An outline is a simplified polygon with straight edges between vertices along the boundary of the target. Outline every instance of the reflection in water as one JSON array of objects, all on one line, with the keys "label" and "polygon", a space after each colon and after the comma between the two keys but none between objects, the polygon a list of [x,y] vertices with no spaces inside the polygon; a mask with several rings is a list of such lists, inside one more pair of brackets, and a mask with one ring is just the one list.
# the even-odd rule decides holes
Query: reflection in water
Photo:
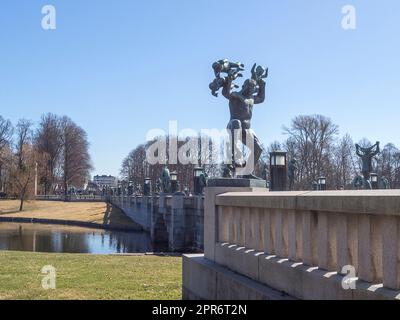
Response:
[{"label": "reflection in water", "polygon": [[0,250],[32,251],[37,252],[56,252],[104,254],[113,253],[130,253],[151,251],[150,240],[149,235],[144,232],[131,232],[109,231],[103,230],[69,226],[64,226],[40,224],[18,223],[0,223]]}]

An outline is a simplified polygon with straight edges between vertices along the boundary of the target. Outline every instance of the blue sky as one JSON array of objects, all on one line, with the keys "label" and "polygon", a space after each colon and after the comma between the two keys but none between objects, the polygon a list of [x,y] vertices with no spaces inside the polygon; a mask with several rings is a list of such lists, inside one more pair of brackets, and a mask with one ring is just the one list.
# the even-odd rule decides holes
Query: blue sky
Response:
[{"label": "blue sky", "polygon": [[[367,0],[328,1],[308,0],[190,1],[186,0],[152,1],[117,0],[113,1],[89,0],[2,0],[0,6],[0,115],[15,122],[22,117],[38,121],[42,113],[49,112],[68,115],[87,131],[91,145],[90,150],[95,168],[94,174],[118,174],[122,159],[131,149],[145,140],[147,131],[153,128],[168,129],[168,120],[177,120],[179,129],[224,128],[229,117],[227,101],[221,97],[215,98],[209,92],[208,85],[213,77],[211,66],[213,61],[224,57],[245,63],[248,76],[251,65],[255,62],[269,67],[266,103],[255,106],[253,127],[265,145],[275,140],[283,139],[282,129],[295,115],[319,113],[330,117],[340,128],[341,134],[350,133],[355,141],[367,136],[371,141],[392,142],[400,146],[398,130],[400,91],[400,41],[400,2],[396,0],[371,1]],[[54,5],[57,11],[57,30],[46,31],[41,28],[42,7],[48,4]],[[354,5],[357,15],[357,29],[344,31],[341,26],[342,7],[347,4]]]}]

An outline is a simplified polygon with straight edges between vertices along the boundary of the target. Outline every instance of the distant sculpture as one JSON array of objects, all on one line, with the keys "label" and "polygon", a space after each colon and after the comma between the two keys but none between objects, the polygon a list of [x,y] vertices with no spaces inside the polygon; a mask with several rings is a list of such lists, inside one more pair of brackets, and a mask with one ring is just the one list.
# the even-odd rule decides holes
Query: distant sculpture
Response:
[{"label": "distant sculpture", "polygon": [[292,191],[293,189],[296,172],[298,168],[297,169],[296,163],[297,165],[297,161],[294,157],[293,159],[291,159],[288,165],[288,170],[289,186],[289,190]]},{"label": "distant sculpture", "polygon": [[207,185],[207,181],[208,175],[204,172],[202,172],[199,177],[199,193],[203,193],[204,189]]},{"label": "distant sculpture", "polygon": [[156,181],[155,186],[155,193],[158,194],[161,192],[161,185],[162,183],[160,178],[159,177]]},{"label": "distant sculpture", "polygon": [[151,194],[151,183],[152,182],[148,181],[144,183],[143,192],[144,196],[150,196]]},{"label": "distant sculpture", "polygon": [[[253,108],[254,104],[259,104],[265,101],[265,83],[264,79],[268,77],[268,70],[254,64],[251,70],[252,75],[251,79],[245,80],[241,90],[237,92],[232,92],[232,89],[238,87],[232,83],[238,77],[243,75],[239,72],[244,70],[244,66],[239,63],[235,64],[226,60],[220,60],[213,64],[213,67],[216,78],[210,85],[213,95],[217,96],[217,91],[222,87],[222,95],[229,100],[230,118],[227,128],[231,132],[230,136],[233,156],[232,165],[227,165],[224,171],[224,177],[233,177],[236,167],[246,167],[246,161],[238,162],[233,155],[240,154],[240,151],[234,143],[233,134],[234,130],[241,130],[242,134],[242,142],[246,144],[246,139],[253,139],[254,143],[254,150],[250,150],[254,153],[254,165],[258,161],[261,155],[262,149],[260,142],[252,130],[250,131]],[[258,178],[251,173],[245,178]],[[221,73],[225,73],[228,75],[225,78],[221,78]]]},{"label": "distant sculpture", "polygon": [[390,184],[389,180],[385,177],[381,177],[380,182],[380,189],[390,189]]},{"label": "distant sculpture", "polygon": [[132,184],[130,183],[128,186],[128,191],[127,192],[129,196],[132,196],[134,192],[134,188]]},{"label": "distant sculpture", "polygon": [[266,180],[267,182],[268,178],[268,168],[267,164],[265,164],[263,169],[262,172],[262,179]]},{"label": "distant sculpture", "polygon": [[370,176],[370,174],[372,171],[372,161],[373,157],[379,154],[380,152],[379,142],[375,142],[377,143],[370,147],[362,147],[358,144],[354,145],[356,146],[356,154],[361,158],[362,162],[362,168],[361,172],[365,180],[369,180]]},{"label": "distant sculpture", "polygon": [[163,169],[161,176],[161,181],[162,191],[165,193],[170,193],[171,191],[171,181],[170,172],[168,168],[168,167],[165,166]]},{"label": "distant sculpture", "polygon": [[233,178],[232,172],[233,170],[233,166],[229,165],[227,165],[223,167],[222,177],[225,178]]},{"label": "distant sculpture", "polygon": [[137,195],[142,195],[142,188],[139,183],[138,185],[137,183],[136,188],[136,192],[135,190],[136,194]]},{"label": "distant sculpture", "polygon": [[183,194],[184,192],[185,196],[188,196],[186,197],[190,196],[190,190],[188,186],[185,186],[183,189]]},{"label": "distant sculpture", "polygon": [[372,188],[371,184],[369,180],[365,180],[363,176],[361,175],[357,175],[353,180],[352,185],[354,189],[359,190],[364,188],[367,189],[372,189]]}]

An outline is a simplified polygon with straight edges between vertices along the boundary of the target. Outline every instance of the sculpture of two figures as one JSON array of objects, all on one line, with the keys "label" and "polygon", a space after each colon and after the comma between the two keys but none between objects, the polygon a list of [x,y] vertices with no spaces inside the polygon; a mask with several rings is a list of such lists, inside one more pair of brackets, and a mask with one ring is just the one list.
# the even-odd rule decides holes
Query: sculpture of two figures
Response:
[{"label": "sculpture of two figures", "polygon": [[294,158],[292,158],[289,162],[288,167],[288,171],[289,187],[289,191],[291,191],[293,190],[295,178],[297,170],[298,169],[296,163],[297,165],[297,160]]},{"label": "sculpture of two figures", "polygon": [[[247,164],[246,160],[237,160],[235,155],[241,154],[240,150],[235,142],[234,132],[241,132],[241,139],[242,143],[246,143],[247,140],[252,139],[253,152],[253,162],[249,173],[241,176],[245,178],[260,179],[254,175],[254,168],[260,157],[262,152],[262,147],[260,142],[252,130],[250,130],[253,110],[253,105],[263,103],[265,99],[265,83],[264,79],[268,77],[268,70],[254,64],[251,70],[252,75],[250,79],[245,80],[240,91],[231,91],[238,86],[232,82],[239,77],[243,76],[241,71],[244,71],[244,65],[240,63],[234,63],[230,62],[226,59],[217,61],[212,65],[216,79],[209,86],[214,96],[218,96],[217,91],[222,88],[222,95],[229,100],[230,118],[227,128],[230,132],[230,144],[232,156],[232,164],[228,164],[224,170],[223,177],[232,177],[236,175],[236,168],[245,168]],[[222,78],[221,74],[226,74]]]},{"label": "sculpture of two figures", "polygon": [[380,153],[380,143],[376,142],[375,144],[369,147],[362,147],[358,144],[356,144],[356,153],[361,159],[362,163],[362,167],[361,171],[362,175],[357,175],[353,181],[353,187],[357,189],[372,189],[372,185],[370,179],[370,175],[372,171],[372,159]]}]

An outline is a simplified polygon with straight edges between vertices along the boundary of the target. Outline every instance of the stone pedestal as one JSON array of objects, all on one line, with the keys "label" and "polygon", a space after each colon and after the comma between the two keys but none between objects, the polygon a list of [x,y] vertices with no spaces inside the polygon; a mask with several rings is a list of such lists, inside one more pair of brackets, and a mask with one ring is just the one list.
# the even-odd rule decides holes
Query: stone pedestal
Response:
[{"label": "stone pedestal", "polygon": [[[256,191],[269,192],[265,187],[265,180],[245,179],[217,178],[219,179],[211,179],[208,181],[208,185],[205,190],[204,209],[204,253],[206,258],[212,261],[215,261],[215,245],[217,242],[218,237],[217,232],[217,223],[218,215],[216,211],[216,206],[215,201],[217,195],[228,192],[250,192],[256,190]],[[256,187],[261,186],[263,187]]]}]

